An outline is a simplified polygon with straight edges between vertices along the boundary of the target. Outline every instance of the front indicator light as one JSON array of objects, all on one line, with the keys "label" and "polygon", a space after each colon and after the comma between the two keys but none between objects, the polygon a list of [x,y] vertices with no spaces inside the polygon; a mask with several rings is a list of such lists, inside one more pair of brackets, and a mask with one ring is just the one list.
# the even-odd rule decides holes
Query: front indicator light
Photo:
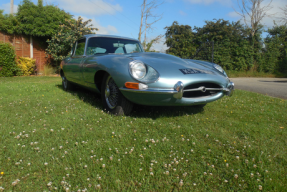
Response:
[{"label": "front indicator light", "polygon": [[149,86],[141,83],[126,82],[125,85],[126,88],[135,89],[141,90],[149,88],[147,87]]}]

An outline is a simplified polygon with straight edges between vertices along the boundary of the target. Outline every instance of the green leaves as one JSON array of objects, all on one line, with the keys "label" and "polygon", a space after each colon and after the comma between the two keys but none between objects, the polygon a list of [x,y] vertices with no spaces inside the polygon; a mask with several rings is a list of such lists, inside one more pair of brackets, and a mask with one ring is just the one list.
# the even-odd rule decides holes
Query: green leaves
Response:
[{"label": "green leaves", "polygon": [[263,41],[261,36],[263,27],[259,26],[253,37],[250,36],[250,29],[247,28],[238,21],[230,23],[229,21],[221,19],[215,20],[211,21],[205,21],[205,25],[202,27],[194,27],[194,31],[189,25],[179,25],[176,21],[170,26],[165,28],[166,30],[166,43],[169,48],[166,53],[178,56],[182,58],[198,59],[199,60],[212,61],[212,50],[214,50],[214,63],[221,65],[224,69],[229,70],[243,71],[254,70],[269,72],[287,70],[287,60],[286,56],[287,44],[287,27],[279,26],[269,30],[270,35]]},{"label": "green leaves", "polygon": [[269,35],[265,38],[264,44],[265,42],[265,46],[263,50],[264,52],[264,60],[265,62],[263,63],[262,70],[266,72],[275,72],[273,71],[286,72],[287,74],[287,51],[286,53],[287,45],[287,26],[285,25],[280,25],[282,26],[275,25],[272,29],[268,29],[268,31]]},{"label": "green leaves", "polygon": [[165,27],[166,31],[165,35],[166,39],[166,43],[169,48],[166,53],[174,55],[184,58],[189,58],[194,54],[196,50],[196,46],[194,43],[193,38],[194,40],[194,35],[190,26],[186,25],[179,25],[177,21],[174,21],[172,25],[168,27]]},{"label": "green leaves", "polygon": [[73,45],[76,41],[78,39],[82,36],[87,34],[91,34],[95,32],[92,32],[98,29],[92,27],[91,23],[89,26],[90,21],[92,20],[88,20],[83,22],[83,18],[79,17],[78,16],[78,20],[73,19],[71,20],[66,20],[66,24],[60,25],[60,29],[57,33],[53,35],[51,40],[47,40],[48,46],[46,50],[46,54],[52,56],[56,61],[60,61],[67,57]]},{"label": "green leaves", "polygon": [[8,43],[2,43],[0,40],[0,77],[8,77],[16,75],[20,71],[16,64],[15,60],[16,56],[15,51],[12,45]]},{"label": "green leaves", "polygon": [[20,33],[28,35],[37,36],[50,37],[56,33],[59,29],[59,25],[65,23],[65,20],[69,19],[69,21],[72,17],[73,16],[68,13],[67,13],[63,10],[59,9],[58,7],[53,5],[49,5],[43,6],[43,4],[41,0],[38,5],[36,5],[29,0],[25,0],[19,5],[18,9],[18,13],[17,11],[16,17],[19,22],[18,26],[17,27]]}]

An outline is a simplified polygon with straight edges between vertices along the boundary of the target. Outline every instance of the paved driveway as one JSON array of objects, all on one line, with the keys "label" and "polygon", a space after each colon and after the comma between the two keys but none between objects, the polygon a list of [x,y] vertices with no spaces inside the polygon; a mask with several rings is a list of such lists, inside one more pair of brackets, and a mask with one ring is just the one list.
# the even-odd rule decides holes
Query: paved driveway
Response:
[{"label": "paved driveway", "polygon": [[283,99],[287,99],[287,78],[231,78],[231,79],[235,84],[235,89],[239,89],[260,93],[274,97],[283,98]]}]

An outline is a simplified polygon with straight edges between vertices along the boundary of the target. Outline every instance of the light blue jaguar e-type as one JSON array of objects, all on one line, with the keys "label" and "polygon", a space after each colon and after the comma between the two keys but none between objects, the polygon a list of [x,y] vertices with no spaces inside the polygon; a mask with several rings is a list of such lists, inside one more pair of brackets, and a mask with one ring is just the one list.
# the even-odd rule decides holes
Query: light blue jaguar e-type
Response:
[{"label": "light blue jaguar e-type", "polygon": [[144,105],[157,106],[186,106],[199,105],[204,106],[205,104],[219,99],[225,95],[231,96],[234,90],[234,83],[230,81],[225,72],[220,66],[212,63],[197,60],[183,59],[171,55],[159,53],[144,52],[143,48],[139,41],[131,38],[103,35],[85,35],[76,42],[73,48],[70,56],[62,61],[60,75],[61,73],[63,89],[68,90],[75,83],[95,91],[101,94],[103,104],[103,108],[111,113],[119,115],[128,114],[132,111],[133,103]]}]

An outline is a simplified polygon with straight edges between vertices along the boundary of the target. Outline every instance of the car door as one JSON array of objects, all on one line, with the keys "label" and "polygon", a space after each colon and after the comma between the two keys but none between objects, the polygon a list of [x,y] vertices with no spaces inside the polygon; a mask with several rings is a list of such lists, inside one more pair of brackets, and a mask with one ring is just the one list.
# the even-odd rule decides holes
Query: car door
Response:
[{"label": "car door", "polygon": [[96,58],[103,56],[107,51],[105,47],[106,45],[103,41],[102,43],[97,40],[100,38],[96,37],[93,37],[95,38],[89,38],[87,43],[86,54],[88,58],[88,59],[83,62],[83,79],[85,82],[85,84],[94,83],[94,76],[97,69],[98,61],[98,59]]},{"label": "car door", "polygon": [[85,57],[85,52],[86,38],[83,38],[77,41],[75,50],[73,54],[68,62],[68,69],[69,73],[68,74],[69,79],[70,79],[75,82],[81,84],[82,80],[82,70],[83,61]]}]

